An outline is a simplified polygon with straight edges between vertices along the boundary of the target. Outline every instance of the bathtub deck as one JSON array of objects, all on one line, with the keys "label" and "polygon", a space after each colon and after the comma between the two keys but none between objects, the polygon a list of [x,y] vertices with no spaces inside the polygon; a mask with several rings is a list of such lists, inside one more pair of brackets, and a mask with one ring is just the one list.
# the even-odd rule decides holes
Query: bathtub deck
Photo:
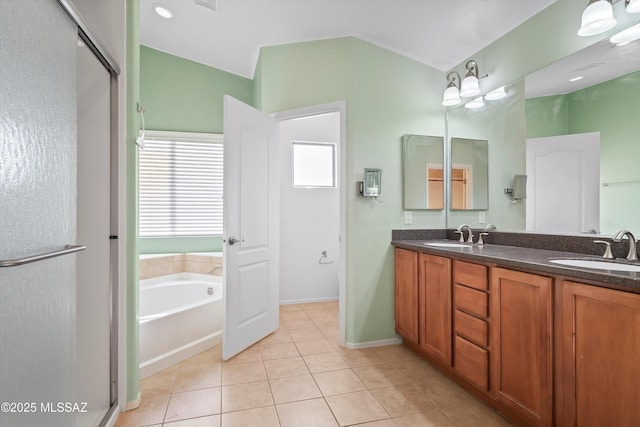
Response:
[{"label": "bathtub deck", "polygon": [[403,346],[397,345],[355,350],[349,350],[338,345],[338,302],[280,306],[280,328],[273,334],[226,362],[222,362],[220,346],[215,347],[141,381],[142,402],[139,408],[120,415],[115,427],[214,427],[273,427],[366,425],[370,427],[417,426],[510,426],[507,421],[480,403]]}]

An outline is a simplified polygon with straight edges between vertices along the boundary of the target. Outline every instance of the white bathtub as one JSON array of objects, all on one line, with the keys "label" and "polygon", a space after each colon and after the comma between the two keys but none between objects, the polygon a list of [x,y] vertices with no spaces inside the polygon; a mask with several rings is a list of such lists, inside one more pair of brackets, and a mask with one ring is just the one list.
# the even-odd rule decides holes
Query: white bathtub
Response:
[{"label": "white bathtub", "polygon": [[222,282],[221,277],[191,273],[182,273],[140,281],[140,379],[144,378],[197,354],[220,343],[222,338],[223,313]]}]

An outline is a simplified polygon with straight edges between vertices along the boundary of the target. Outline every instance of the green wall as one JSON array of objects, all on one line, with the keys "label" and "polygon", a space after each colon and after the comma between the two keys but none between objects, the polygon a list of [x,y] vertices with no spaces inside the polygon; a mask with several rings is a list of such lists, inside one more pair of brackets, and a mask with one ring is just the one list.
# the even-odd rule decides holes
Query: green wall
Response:
[{"label": "green wall", "polygon": [[[640,109],[640,70],[616,79],[565,95],[550,97],[533,98],[526,101],[526,110],[528,137],[537,137],[596,132],[600,132],[600,179],[602,183],[640,180],[637,164],[640,157],[640,121],[637,116]],[[601,233],[612,234],[621,229],[629,229],[635,233],[640,233],[640,218],[637,214],[637,202],[640,198],[640,184],[629,183],[602,187],[600,193],[600,217]],[[544,112],[546,120],[540,120]]]},{"label": "green wall", "polygon": [[[394,338],[393,317],[393,251],[390,245],[391,230],[399,228],[443,228],[445,223],[444,211],[415,211],[413,225],[404,225],[402,208],[401,141],[402,134],[444,135],[444,124],[441,89],[445,81],[444,73],[358,39],[343,38],[262,48],[256,78],[260,83],[256,97],[262,110],[269,113],[346,99],[347,111],[347,171],[342,184],[347,186],[346,321],[347,342],[356,343]],[[383,172],[383,202],[359,198],[350,190],[362,176],[364,167],[382,168]]]},{"label": "green wall", "polygon": [[[145,46],[140,46],[140,99],[145,111],[145,124],[147,129],[158,130],[190,132],[223,133],[223,95],[228,94],[250,105],[254,105],[254,81],[195,62],[171,55]],[[222,251],[221,237],[141,238],[139,251],[143,254],[151,253],[195,252],[206,251]]]}]

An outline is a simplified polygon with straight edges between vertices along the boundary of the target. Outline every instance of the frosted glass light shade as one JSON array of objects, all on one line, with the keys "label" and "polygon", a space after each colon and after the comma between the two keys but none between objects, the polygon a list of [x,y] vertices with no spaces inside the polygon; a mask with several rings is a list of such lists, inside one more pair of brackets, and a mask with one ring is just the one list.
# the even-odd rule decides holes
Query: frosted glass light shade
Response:
[{"label": "frosted glass light shade", "polygon": [[482,96],[481,96],[470,101],[465,104],[465,108],[472,109],[476,109],[484,106],[484,101]]},{"label": "frosted glass light shade", "polygon": [[580,36],[591,36],[603,33],[614,27],[617,23],[616,19],[613,16],[613,10],[612,5],[609,1],[603,0],[599,0],[589,4],[583,13],[581,27],[577,34]]},{"label": "frosted glass light shade", "polygon": [[629,13],[640,13],[640,0],[630,0],[628,4],[626,6],[626,11]]},{"label": "frosted glass light shade", "polygon": [[445,90],[442,105],[445,106],[454,106],[460,104],[461,100],[460,95],[458,88],[454,86],[450,86]]},{"label": "frosted glass light shade", "polygon": [[481,92],[479,87],[479,83],[477,77],[473,76],[468,76],[463,79],[461,86],[460,96],[465,97],[473,97],[479,95]]},{"label": "frosted glass light shade", "polygon": [[490,92],[485,95],[485,99],[488,100],[497,100],[502,99],[506,97],[506,92],[504,86]]},{"label": "frosted glass light shade", "polygon": [[637,24],[624,30],[614,35],[610,38],[610,42],[615,44],[619,46],[640,39],[640,24]]}]

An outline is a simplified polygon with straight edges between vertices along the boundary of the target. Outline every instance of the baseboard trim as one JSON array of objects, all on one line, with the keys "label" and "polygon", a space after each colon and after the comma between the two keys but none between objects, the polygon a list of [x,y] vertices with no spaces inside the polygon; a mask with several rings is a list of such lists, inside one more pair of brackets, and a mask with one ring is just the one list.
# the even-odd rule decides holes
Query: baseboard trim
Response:
[{"label": "baseboard trim", "polygon": [[278,302],[282,305],[297,304],[311,303],[318,302],[329,302],[338,301],[338,297],[331,297],[329,298],[305,299],[293,300],[286,300]]},{"label": "baseboard trim", "polygon": [[346,342],[345,347],[349,349],[360,349],[373,347],[377,347],[389,345],[393,345],[402,344],[402,338],[392,338],[390,339],[380,340],[364,342],[360,343],[354,343]]},{"label": "baseboard trim", "polygon": [[142,398],[141,392],[139,390],[137,397],[134,401],[128,402],[127,402],[126,406],[125,411],[128,411],[136,409],[140,406]]}]

